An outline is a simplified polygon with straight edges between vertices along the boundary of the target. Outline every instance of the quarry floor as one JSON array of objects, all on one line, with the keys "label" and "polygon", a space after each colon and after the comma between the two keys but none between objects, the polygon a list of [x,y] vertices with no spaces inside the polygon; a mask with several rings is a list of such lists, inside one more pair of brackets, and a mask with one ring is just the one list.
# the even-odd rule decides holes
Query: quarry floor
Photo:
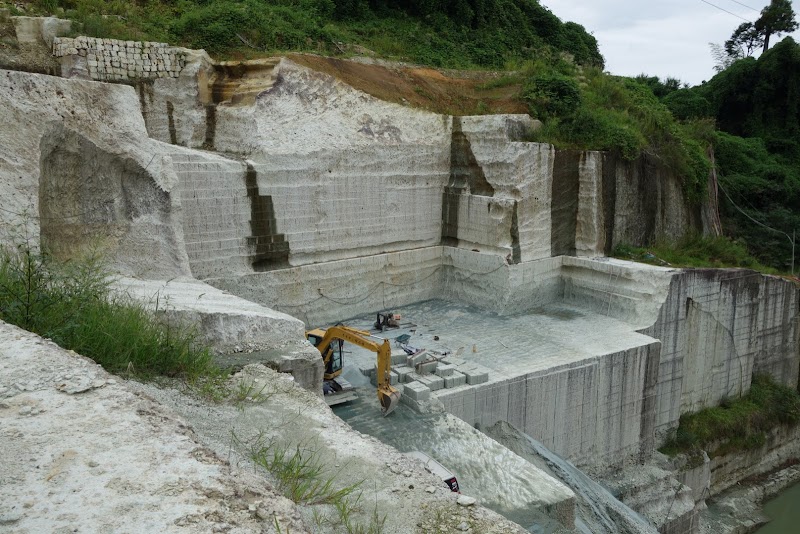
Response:
[{"label": "quarry floor", "polygon": [[[551,304],[524,314],[502,316],[460,303],[438,300],[431,300],[389,310],[401,316],[400,327],[378,332],[372,328],[376,316],[360,316],[343,322],[350,326],[372,331],[375,336],[389,338],[392,342],[394,355],[401,351],[394,339],[405,334],[411,335],[408,345],[418,349],[427,349],[437,356],[452,355],[489,369],[488,383],[506,381],[536,371],[573,363],[636,347],[653,342],[653,338],[637,333],[629,323],[575,306],[561,303]],[[345,353],[345,368],[352,367],[369,368],[375,364],[375,355],[364,349],[349,345],[345,348],[352,353]],[[344,376],[350,380],[360,380],[352,372]],[[438,389],[436,395],[458,390]],[[458,386],[467,389],[470,385]]]},{"label": "quarry floor", "polygon": [[[373,328],[376,317],[369,314],[342,321],[347,325],[372,332],[373,336],[391,339],[394,357],[405,354],[394,338],[409,334],[408,347],[426,349],[437,358],[457,357],[488,369],[488,383],[508,381],[536,371],[585,361],[652,342],[652,338],[637,333],[631,324],[574,306],[561,303],[549,305],[531,312],[512,316],[502,316],[460,303],[438,300],[431,300],[387,310],[400,315],[399,327],[380,331]],[[506,485],[514,479],[514,470],[506,468],[503,457],[509,450],[496,451],[495,459],[480,459],[482,443],[468,432],[480,433],[468,424],[446,413],[418,413],[403,403],[386,419],[380,416],[374,387],[365,374],[375,366],[375,354],[367,350],[346,343],[343,375],[359,392],[359,400],[333,407],[334,413],[360,432],[373,436],[403,452],[419,450],[438,460],[457,476],[463,491],[478,498],[487,506],[533,531],[546,527],[544,518],[526,510],[524,498],[513,502]],[[528,464],[521,486],[543,484],[548,478]],[[476,386],[467,384],[432,392],[432,398],[443,397]],[[504,506],[499,496],[505,494],[509,502]],[[506,473],[503,477],[496,477],[497,472]]]}]

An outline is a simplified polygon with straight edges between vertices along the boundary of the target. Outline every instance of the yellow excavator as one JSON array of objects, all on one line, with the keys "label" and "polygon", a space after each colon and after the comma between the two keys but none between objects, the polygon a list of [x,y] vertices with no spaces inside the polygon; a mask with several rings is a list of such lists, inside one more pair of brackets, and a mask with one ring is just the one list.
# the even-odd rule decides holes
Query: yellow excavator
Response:
[{"label": "yellow excavator", "polygon": [[388,339],[382,339],[381,343],[372,340],[372,335],[368,332],[342,325],[338,325],[325,329],[316,329],[306,332],[306,337],[320,352],[325,367],[323,388],[326,400],[330,406],[355,398],[352,386],[341,377],[343,366],[342,348],[345,341],[372,351],[377,354],[377,393],[383,415],[386,416],[394,410],[400,398],[400,392],[390,385],[391,355],[391,348]]}]

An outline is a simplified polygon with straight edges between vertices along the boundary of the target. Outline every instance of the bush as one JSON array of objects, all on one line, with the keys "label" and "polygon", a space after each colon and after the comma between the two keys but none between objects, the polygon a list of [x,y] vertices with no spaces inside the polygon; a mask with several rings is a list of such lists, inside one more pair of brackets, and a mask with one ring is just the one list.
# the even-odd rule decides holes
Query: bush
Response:
[{"label": "bush", "polygon": [[531,77],[523,88],[522,98],[529,104],[531,114],[543,118],[555,116],[565,116],[573,113],[581,106],[581,96],[579,87],[574,78],[557,73],[548,73]]},{"label": "bush", "polygon": [[768,375],[754,375],[749,393],[740,399],[726,399],[717,407],[705,409],[695,413],[682,415],[674,435],[660,450],[666,454],[672,455],[683,452],[714,447],[709,453],[711,457],[733,452],[758,448],[766,442],[766,436],[768,431],[781,424],[796,424],[800,419],[800,396],[797,391],[776,383]]},{"label": "bush", "polygon": [[269,2],[257,0],[153,0],[146,2],[133,2],[94,0],[38,0],[38,9],[51,13],[60,7],[66,8],[66,16],[83,23],[82,33],[95,36],[125,39],[166,41],[192,47],[203,48],[221,57],[252,55],[252,51],[239,36],[262,51],[313,50],[339,50],[333,43],[339,41],[365,47],[385,56],[437,66],[457,68],[491,67],[501,69],[508,59],[525,60],[552,50],[570,53],[578,63],[603,67],[603,61],[595,39],[579,24],[564,23],[535,0],[448,0],[443,2],[424,0],[389,2],[362,0],[276,0]]},{"label": "bush", "polygon": [[145,378],[158,375],[191,379],[217,374],[209,350],[199,345],[192,331],[162,323],[139,303],[110,294],[108,274],[96,258],[60,263],[43,252],[38,252],[25,244],[12,248],[0,248],[0,319],[50,339],[65,348],[73,350],[94,360],[110,372]]},{"label": "bush", "polygon": [[634,247],[623,244],[617,246],[613,252],[614,256],[625,259],[660,265],[668,264],[672,266],[683,267],[722,268],[726,267],[749,268],[765,272],[773,272],[773,270],[761,264],[748,251],[744,244],[724,236],[716,237],[696,235],[686,236],[676,241],[660,241],[649,247]]}]

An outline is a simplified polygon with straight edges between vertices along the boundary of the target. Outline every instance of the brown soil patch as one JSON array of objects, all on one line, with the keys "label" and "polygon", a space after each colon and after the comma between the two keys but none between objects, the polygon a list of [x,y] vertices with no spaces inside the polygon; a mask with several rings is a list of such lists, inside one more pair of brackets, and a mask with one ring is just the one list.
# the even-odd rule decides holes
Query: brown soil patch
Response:
[{"label": "brown soil patch", "polygon": [[487,89],[484,85],[498,79],[498,74],[491,72],[444,72],[429,68],[369,64],[308,54],[288,54],[289,59],[307,67],[333,76],[353,87],[382,100],[393,102],[438,113],[453,115],[465,115],[511,113],[527,113],[527,107],[519,98],[521,84],[517,82]]}]

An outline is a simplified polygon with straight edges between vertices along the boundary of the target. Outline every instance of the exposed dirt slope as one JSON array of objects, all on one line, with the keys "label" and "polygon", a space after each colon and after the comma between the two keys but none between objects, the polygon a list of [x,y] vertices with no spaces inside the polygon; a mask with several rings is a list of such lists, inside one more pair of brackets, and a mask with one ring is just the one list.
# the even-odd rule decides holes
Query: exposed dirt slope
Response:
[{"label": "exposed dirt slope", "polygon": [[527,113],[527,106],[517,97],[521,86],[517,83],[495,88],[484,88],[485,84],[498,79],[498,73],[477,71],[469,72],[439,71],[431,68],[412,66],[380,64],[338,59],[307,54],[288,54],[290,59],[307,67],[329,74],[358,89],[383,100],[411,106],[439,113],[454,115],[496,114],[501,113]]}]

